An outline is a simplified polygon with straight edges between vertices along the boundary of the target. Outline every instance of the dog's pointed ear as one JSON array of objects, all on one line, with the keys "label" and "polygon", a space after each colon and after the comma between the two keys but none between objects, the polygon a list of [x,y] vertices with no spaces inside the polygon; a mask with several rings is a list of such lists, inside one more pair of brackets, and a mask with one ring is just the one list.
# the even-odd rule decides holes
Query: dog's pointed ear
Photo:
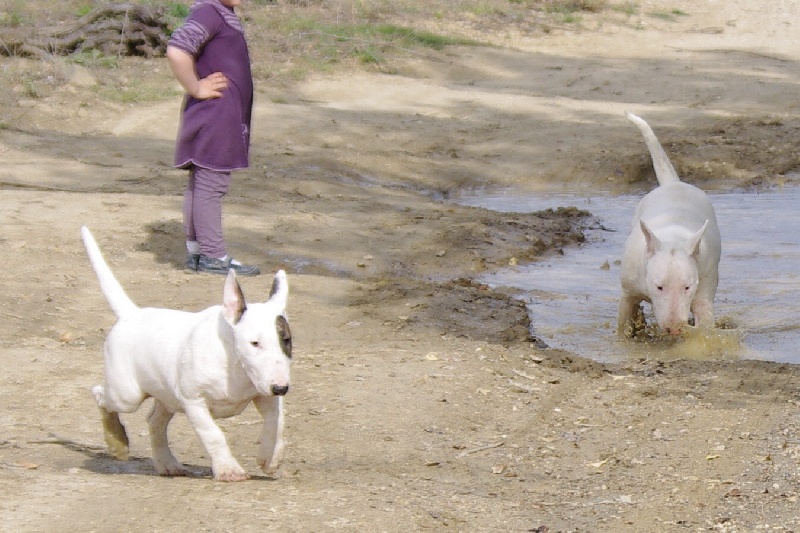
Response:
[{"label": "dog's pointed ear", "polygon": [[244,295],[236,277],[234,269],[230,269],[224,284],[223,297],[223,315],[226,321],[231,325],[236,325],[239,321],[247,308]]},{"label": "dog's pointed ear", "polygon": [[697,257],[700,250],[700,246],[701,240],[709,222],[708,218],[703,225],[689,240],[687,244],[688,252],[692,257]]},{"label": "dog's pointed ear", "polygon": [[281,309],[285,309],[288,298],[288,293],[289,289],[288,284],[287,277],[284,270],[279,270],[275,275],[269,297],[269,301],[276,301]]},{"label": "dog's pointed ear", "polygon": [[292,358],[292,341],[291,330],[288,322],[284,316],[280,315],[276,319],[276,329],[281,347],[288,358]]},{"label": "dog's pointed ear", "polygon": [[658,238],[656,237],[643,220],[640,220],[640,227],[643,234],[645,238],[647,256],[651,257],[661,248],[661,244]]}]

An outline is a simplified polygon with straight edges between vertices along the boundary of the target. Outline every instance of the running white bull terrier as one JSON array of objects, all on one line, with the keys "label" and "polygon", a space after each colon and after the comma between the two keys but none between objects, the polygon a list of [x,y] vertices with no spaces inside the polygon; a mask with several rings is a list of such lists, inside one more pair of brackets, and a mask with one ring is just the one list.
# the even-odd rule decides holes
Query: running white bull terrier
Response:
[{"label": "running white bull terrier", "polygon": [[649,125],[638,116],[626,112],[627,118],[637,125],[650,152],[659,186],[642,198],[635,210],[631,233],[625,244],[621,273],[622,296],[619,303],[618,320],[618,335],[623,336],[634,336],[637,322],[641,317],[640,302],[650,301],[658,326],[671,335],[678,335],[688,326],[690,310],[698,327],[713,327],[715,322],[713,303],[718,283],[718,268],[721,252],[721,241],[713,207],[707,195],[697,187],[680,181],[677,173]]},{"label": "running white bull terrier", "polygon": [[284,271],[277,271],[268,302],[247,305],[233,269],[229,272],[224,284],[222,304],[197,313],[155,308],[138,308],[126,294],[110,270],[89,230],[83,226],[82,238],[104,295],[118,319],[105,340],[105,386],[97,385],[92,390],[101,412],[106,443],[117,459],[126,460],[128,455],[128,439],[118,413],[133,413],[148,396],[155,400],[148,419],[154,468],[159,475],[186,476],[190,472],[174,457],[168,446],[167,427],[175,412],[185,413],[211,461],[214,478],[219,481],[242,481],[250,477],[232,455],[223,432],[213,420],[240,414],[252,400],[264,420],[257,457],[257,464],[269,475],[275,474],[284,451],[283,431],[284,425],[283,398],[290,386],[291,333],[285,314],[289,286]]}]

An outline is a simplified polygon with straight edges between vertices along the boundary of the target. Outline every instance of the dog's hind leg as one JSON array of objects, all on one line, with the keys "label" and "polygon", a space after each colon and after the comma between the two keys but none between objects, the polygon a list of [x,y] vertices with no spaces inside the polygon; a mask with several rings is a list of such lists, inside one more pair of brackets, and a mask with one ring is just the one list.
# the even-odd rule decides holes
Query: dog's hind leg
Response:
[{"label": "dog's hind leg", "polygon": [[189,471],[179,462],[175,458],[170,449],[168,443],[167,431],[168,425],[175,413],[169,412],[160,401],[154,400],[153,407],[147,419],[149,426],[152,454],[152,459],[155,470],[159,475],[166,476],[185,476],[189,475]]},{"label": "dog's hind leg", "polygon": [[96,385],[92,390],[101,413],[102,424],[104,431],[104,438],[110,452],[119,460],[127,460],[129,452],[129,442],[125,428],[121,421],[117,412],[111,411],[105,408],[104,389],[101,385]]},{"label": "dog's hind leg", "polygon": [[260,396],[254,399],[254,403],[258,411],[262,416],[264,421],[262,430],[259,440],[259,449],[257,457],[257,464],[267,475],[275,475],[283,457],[284,449],[283,431],[284,425],[283,398],[279,396]]}]

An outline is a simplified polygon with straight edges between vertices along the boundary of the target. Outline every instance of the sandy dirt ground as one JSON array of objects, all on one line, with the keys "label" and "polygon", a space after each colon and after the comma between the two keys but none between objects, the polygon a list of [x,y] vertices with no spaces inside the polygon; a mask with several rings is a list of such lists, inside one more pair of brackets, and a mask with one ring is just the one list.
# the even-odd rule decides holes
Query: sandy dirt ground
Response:
[{"label": "sandy dirt ground", "polygon": [[[601,366],[589,354],[554,351],[538,340],[519,295],[474,283],[475,274],[579,247],[588,226],[603,222],[575,209],[510,215],[456,205],[452,200],[459,191],[511,186],[525,193],[563,188],[643,193],[655,183],[643,142],[622,114],[626,108],[648,119],[683,177],[705,189],[774,187],[790,184],[798,165],[799,2],[643,1],[637,16],[608,11],[546,33],[431,22],[431,29],[491,39],[495,47],[460,47],[408,55],[392,63],[392,73],[363,70],[258,87],[252,167],[237,174],[225,207],[225,229],[234,256],[260,265],[266,274],[242,281],[248,299],[265,299],[275,270],[288,270],[295,355],[292,389],[286,399],[288,453],[279,479],[266,479],[254,464],[259,421],[255,408],[220,423],[251,481],[229,484],[211,481],[209,461],[182,415],[173,420],[170,435],[173,451],[196,475],[186,478],[159,478],[151,467],[145,418],[150,405],[123,417],[132,440],[132,460],[119,462],[105,452],[99,416],[89,389],[102,380],[102,342],[113,321],[80,242],[79,226],[89,225],[122,285],[139,305],[198,310],[221,302],[222,278],[184,273],[180,207],[185,174],[170,167],[180,101],[164,60],[128,60],[109,79],[63,64],[4,59],[0,137],[0,238],[7,258],[0,300],[0,529],[7,531],[530,531],[543,532],[800,531],[799,427],[800,383],[793,366],[734,360],[640,360]],[[163,81],[166,96],[146,105],[103,99],[101,88],[141,76]],[[46,95],[32,96],[13,76],[35,68],[64,80]]]}]

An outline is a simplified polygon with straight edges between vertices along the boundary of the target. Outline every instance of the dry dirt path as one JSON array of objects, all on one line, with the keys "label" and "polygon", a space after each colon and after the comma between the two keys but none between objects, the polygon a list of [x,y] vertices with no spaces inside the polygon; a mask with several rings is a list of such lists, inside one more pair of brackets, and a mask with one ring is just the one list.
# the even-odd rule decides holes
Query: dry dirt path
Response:
[{"label": "dry dirt path", "polygon": [[[156,477],[150,468],[145,409],[124,418],[132,439],[132,461],[118,463],[103,452],[101,427],[88,389],[102,378],[102,338],[112,322],[79,242],[79,225],[89,223],[120,281],[139,304],[198,309],[219,302],[222,280],[181,273],[179,204],[184,175],[169,168],[177,114],[176,101],[136,107],[92,99],[80,86],[69,85],[44,100],[17,98],[2,114],[15,117],[14,126],[0,131],[0,227],[7,258],[0,308],[0,405],[0,529],[11,531],[630,531],[798,531],[799,383],[793,366],[733,361],[635,361],[610,367],[518,340],[524,307],[455,278],[579,242],[582,220],[573,213],[515,217],[459,207],[442,201],[462,187],[513,186],[525,191],[565,186],[643,191],[648,188],[647,159],[637,132],[624,121],[623,109],[637,111],[658,130],[681,172],[705,187],[781,184],[797,166],[798,2],[641,2],[641,16],[587,17],[584,29],[533,36],[497,32],[498,48],[456,48],[399,63],[395,74],[360,73],[315,78],[290,89],[262,86],[256,113],[253,169],[240,173],[226,205],[226,228],[238,256],[257,259],[268,272],[284,265],[290,272],[290,311],[297,355],[287,407],[289,448],[281,480],[259,478],[254,459],[258,422],[254,409],[222,423],[236,456],[254,477],[249,483],[212,483],[207,460],[185,419],[177,416],[170,435],[176,455],[198,474],[181,480]],[[265,298],[272,278],[268,275],[243,282],[248,298]],[[130,75],[166,76],[164,62],[132,63]],[[10,61],[9,70],[34,66]]]}]

